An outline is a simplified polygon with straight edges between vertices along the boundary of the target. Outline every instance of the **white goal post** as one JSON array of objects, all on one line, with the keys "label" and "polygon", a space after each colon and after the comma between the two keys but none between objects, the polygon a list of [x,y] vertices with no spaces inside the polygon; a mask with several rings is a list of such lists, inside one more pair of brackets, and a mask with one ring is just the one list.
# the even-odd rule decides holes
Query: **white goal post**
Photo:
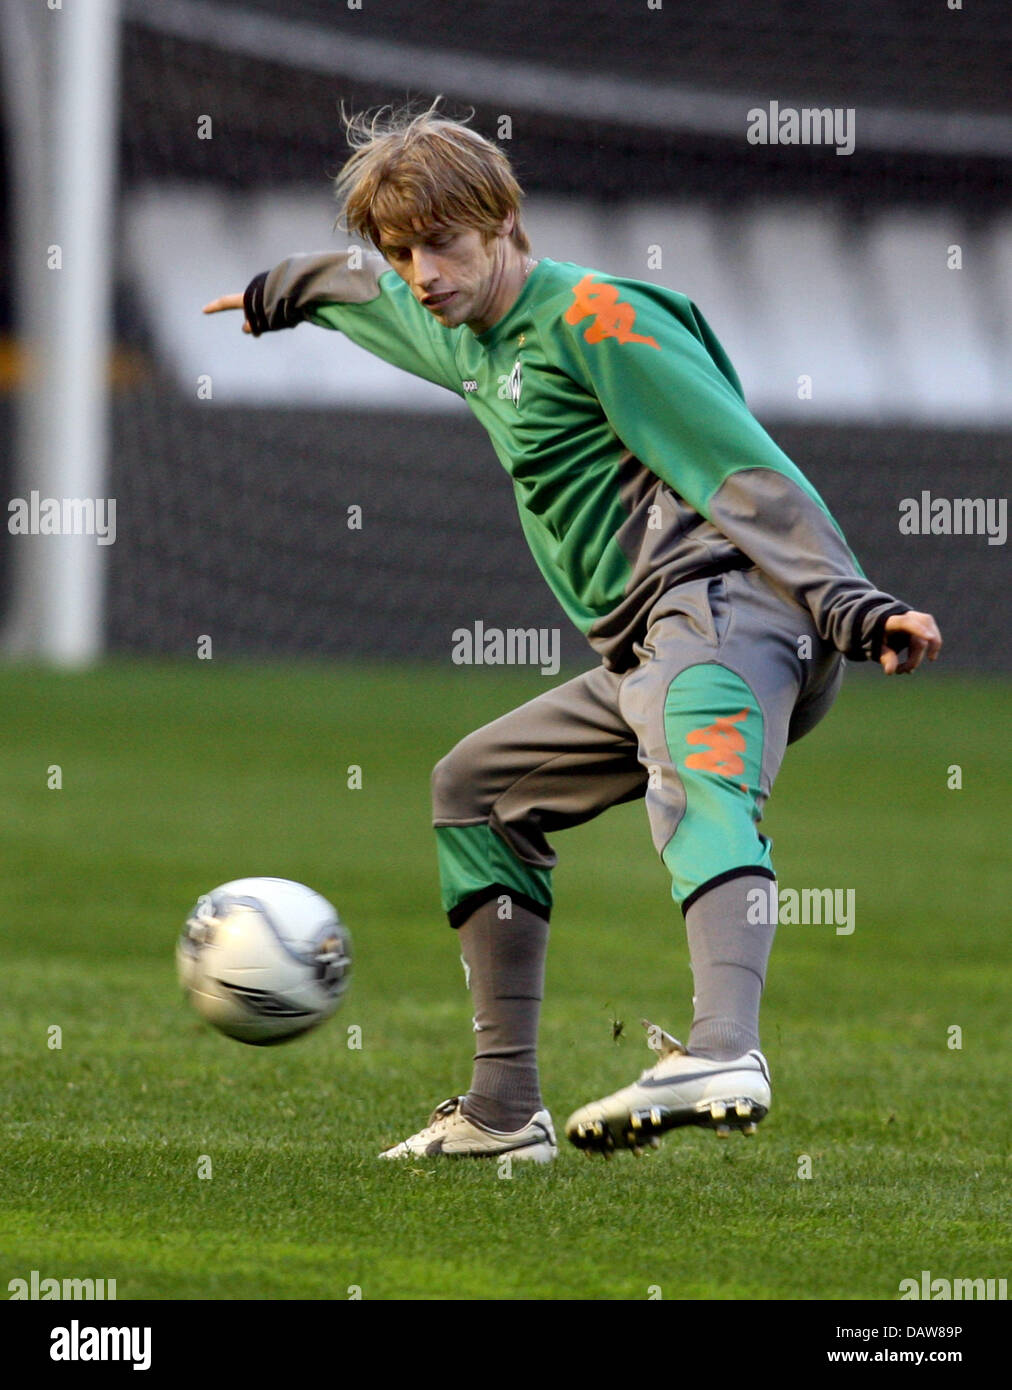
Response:
[{"label": "white goal post", "polygon": [[[55,512],[75,518],[74,533],[8,534],[11,594],[2,646],[8,655],[39,658],[66,666],[84,665],[101,655],[103,620],[103,573],[107,550],[80,522],[101,505],[106,511],[108,390],[114,182],[117,141],[117,69],[119,0],[6,0],[0,11],[0,44],[4,52],[3,88],[11,146],[16,334],[23,356],[12,496],[5,508],[10,532],[14,523],[10,504],[22,504],[30,528],[53,531]],[[48,512],[48,525],[38,526],[39,512]]]}]

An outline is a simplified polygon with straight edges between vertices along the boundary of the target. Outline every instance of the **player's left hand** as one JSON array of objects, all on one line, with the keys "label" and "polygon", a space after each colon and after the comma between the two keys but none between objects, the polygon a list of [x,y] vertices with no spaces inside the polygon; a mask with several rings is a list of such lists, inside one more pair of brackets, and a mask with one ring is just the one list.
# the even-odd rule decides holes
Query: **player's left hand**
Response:
[{"label": "player's left hand", "polygon": [[[942,643],[940,632],[931,614],[910,611],[904,614],[891,616],[885,623],[885,633],[905,633],[909,641],[895,644],[902,650],[898,651],[892,646],[884,646],[879,659],[886,675],[909,673],[916,670],[925,656],[933,662],[937,659]],[[905,646],[906,654],[901,662],[900,656]]]}]

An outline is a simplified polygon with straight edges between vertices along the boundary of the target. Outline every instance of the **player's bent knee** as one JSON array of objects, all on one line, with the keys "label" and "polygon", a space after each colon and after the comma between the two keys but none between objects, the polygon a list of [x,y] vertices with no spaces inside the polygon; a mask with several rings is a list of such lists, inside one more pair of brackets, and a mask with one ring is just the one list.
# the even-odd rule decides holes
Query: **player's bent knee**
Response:
[{"label": "player's bent knee", "polygon": [[487,814],[487,808],[480,807],[477,785],[478,764],[465,738],[435,764],[431,776],[431,790],[433,817],[435,823],[468,821]]}]

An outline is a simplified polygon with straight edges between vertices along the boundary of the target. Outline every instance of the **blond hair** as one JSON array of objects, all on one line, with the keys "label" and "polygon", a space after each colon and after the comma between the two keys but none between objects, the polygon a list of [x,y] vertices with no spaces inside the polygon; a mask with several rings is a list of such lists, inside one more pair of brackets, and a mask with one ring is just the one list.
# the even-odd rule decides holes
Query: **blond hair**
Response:
[{"label": "blond hair", "polygon": [[510,238],[522,253],[531,248],[519,214],[523,195],[508,159],[497,146],[461,122],[438,115],[439,96],[428,109],[382,107],[372,113],[342,114],[348,140],[354,151],[335,179],[335,193],[342,205],[341,219],[349,232],[380,246],[381,230],[411,237],[456,226],[475,228],[490,238],[512,211],[515,219]]}]

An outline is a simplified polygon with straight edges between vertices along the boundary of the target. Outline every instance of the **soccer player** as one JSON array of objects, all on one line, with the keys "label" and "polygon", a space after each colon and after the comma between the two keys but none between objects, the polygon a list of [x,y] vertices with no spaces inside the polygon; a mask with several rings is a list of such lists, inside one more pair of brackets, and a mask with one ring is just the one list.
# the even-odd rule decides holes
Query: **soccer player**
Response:
[{"label": "soccer player", "polygon": [[840,687],[845,659],[879,661],[887,675],[911,672],[942,645],[935,621],[876,588],[864,575],[821,497],[750,414],[733,367],[698,309],[683,294],[565,262],[534,258],[521,219],[521,191],[503,151],[463,123],[442,118],[435,105],[427,111],[349,120],[350,158],[335,181],[347,228],[376,249],[294,256],[204,310],[244,309],[244,330],[256,335],[306,322],[342,332],[372,353],[463,396],[485,429],[513,485],[524,534],[549,587],[600,658],[600,664],[466,737],[434,768],[433,807],[444,909],[457,932],[474,1005],[476,1052],[469,1090],[439,1105],[428,1125],[381,1155],[499,1155],[546,1162],[557,1154],[553,1123],[541,1100],[536,1050],[556,858],[546,837],[632,799],[644,798],[653,839],[685,919],[694,983],[694,1014],[686,1045],[648,1024],[657,1061],[628,1087],[576,1110],[565,1132],[587,1150],[640,1149],[670,1128],[688,1124],[752,1132],[771,1106],[769,1067],[759,1048],[758,1013],[777,916],[770,842],[757,828],[786,748],[824,717]]}]

